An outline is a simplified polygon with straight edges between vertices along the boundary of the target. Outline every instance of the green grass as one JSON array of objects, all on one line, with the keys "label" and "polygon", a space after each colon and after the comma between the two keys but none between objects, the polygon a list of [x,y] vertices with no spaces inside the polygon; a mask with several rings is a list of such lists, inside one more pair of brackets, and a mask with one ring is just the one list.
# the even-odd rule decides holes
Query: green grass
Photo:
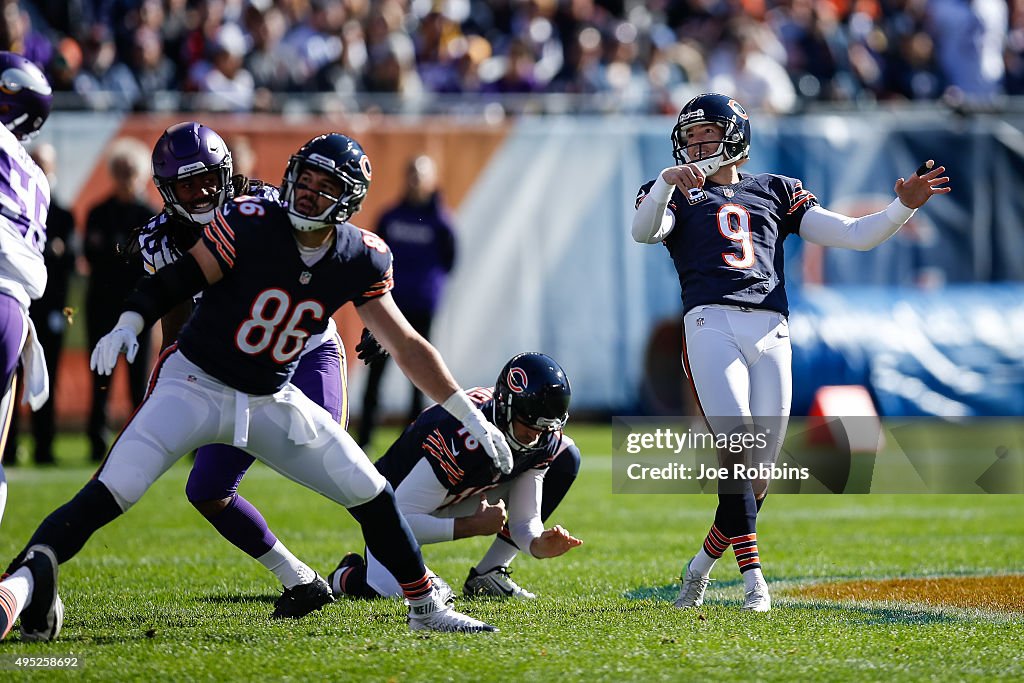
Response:
[{"label": "green grass", "polygon": [[[61,591],[67,610],[61,639],[47,644],[20,643],[16,631],[0,647],[0,656],[84,656],[84,669],[46,675],[77,680],[532,680],[556,678],[564,680],[979,680],[1024,678],[1021,615],[922,608],[897,604],[841,606],[785,598],[781,587],[831,578],[1020,573],[1024,541],[1020,496],[772,496],[759,519],[759,541],[767,577],[776,586],[774,611],[762,616],[738,611],[742,588],[730,552],[716,568],[707,606],[696,612],[671,608],[679,568],[701,543],[717,501],[711,496],[611,495],[611,429],[577,424],[570,430],[585,455],[581,476],[554,518],[586,542],[563,558],[541,561],[520,557],[514,565],[517,580],[542,596],[535,602],[458,601],[461,609],[502,628],[494,635],[411,634],[398,601],[340,602],[300,621],[283,623],[268,618],[280,587],[260,565],[221,540],[182,495],[188,464],[176,465],[128,514],[96,533],[80,555],[61,567]],[[345,552],[363,547],[357,525],[341,508],[257,465],[244,480],[241,491],[263,511],[277,535],[298,555],[325,575]],[[47,513],[72,496],[90,475],[82,439],[63,439],[57,456],[68,465],[57,469],[9,468],[9,501],[0,536],[0,559],[12,557]],[[457,589],[490,541],[472,539],[425,548],[426,561]]]}]

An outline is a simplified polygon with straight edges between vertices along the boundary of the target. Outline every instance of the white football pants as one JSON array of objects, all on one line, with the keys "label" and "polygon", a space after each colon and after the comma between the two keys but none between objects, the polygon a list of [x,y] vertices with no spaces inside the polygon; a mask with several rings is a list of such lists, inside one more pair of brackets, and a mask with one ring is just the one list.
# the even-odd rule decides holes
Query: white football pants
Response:
[{"label": "white football pants", "polygon": [[151,378],[149,392],[116,441],[98,473],[98,478],[112,493],[123,510],[127,511],[172,464],[185,454],[207,443],[225,443],[237,446],[286,477],[301,484],[348,508],[373,500],[385,487],[386,481],[347,432],[323,409],[290,384],[273,395],[260,396],[241,393],[217,380],[176,351],[162,357]]},{"label": "white football pants", "polygon": [[685,315],[683,328],[684,340],[683,362],[686,373],[693,385],[701,411],[715,434],[730,433],[754,417],[757,425],[769,430],[767,457],[773,463],[777,460],[787,429],[792,395],[791,347],[787,320],[781,313],[764,310],[714,305],[696,307]]}]

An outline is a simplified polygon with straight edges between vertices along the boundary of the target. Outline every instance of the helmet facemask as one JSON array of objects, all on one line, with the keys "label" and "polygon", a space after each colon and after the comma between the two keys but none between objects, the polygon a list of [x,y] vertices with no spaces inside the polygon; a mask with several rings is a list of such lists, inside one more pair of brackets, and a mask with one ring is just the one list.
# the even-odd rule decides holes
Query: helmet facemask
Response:
[{"label": "helmet facemask", "polygon": [[[212,221],[217,210],[225,205],[234,193],[231,182],[232,168],[230,153],[222,163],[211,166],[198,162],[191,166],[182,167],[174,179],[154,177],[154,181],[167,207],[172,214],[198,225],[204,225]],[[178,182],[199,176],[211,172],[217,173],[217,188],[216,193],[185,202],[176,195],[176,186]],[[197,212],[197,206],[211,201],[212,205]]]},{"label": "helmet facemask", "polygon": [[[366,195],[368,188],[366,183],[357,181],[346,174],[335,169],[333,165],[318,162],[316,153],[308,156],[291,156],[282,187],[282,200],[286,206],[291,224],[295,230],[304,232],[313,231],[345,223],[353,215],[358,211]],[[330,174],[341,186],[340,196],[335,197],[299,182],[302,172],[307,168]],[[328,199],[332,202],[324,211],[316,215],[308,215],[301,213],[296,205],[296,191],[299,187]]]},{"label": "helmet facemask", "polygon": [[[713,175],[723,166],[739,161],[748,155],[739,127],[732,121],[725,122],[708,120],[699,120],[682,124],[677,124],[672,133],[673,155],[680,164],[695,164],[706,177]],[[718,141],[708,141],[692,144],[687,141],[686,134],[691,128],[712,124],[723,130],[722,138]],[[700,154],[701,158],[693,158],[690,153],[702,152],[712,145],[718,146],[708,154]]]}]

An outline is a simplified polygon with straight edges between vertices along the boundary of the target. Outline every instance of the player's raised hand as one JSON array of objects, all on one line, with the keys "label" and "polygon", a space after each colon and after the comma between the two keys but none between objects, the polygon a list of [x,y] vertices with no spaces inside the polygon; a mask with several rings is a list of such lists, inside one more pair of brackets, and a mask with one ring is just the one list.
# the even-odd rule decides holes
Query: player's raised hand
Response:
[{"label": "player's raised hand", "polygon": [[918,168],[917,172],[908,179],[900,178],[896,181],[894,189],[901,202],[908,208],[916,209],[924,205],[932,195],[949,193],[951,189],[948,185],[950,178],[944,175],[945,167],[937,164],[932,160],[928,160]]},{"label": "player's raised hand", "polygon": [[685,194],[691,189],[702,187],[705,181],[705,173],[699,168],[697,164],[692,163],[684,165],[670,167],[663,170],[661,176],[666,183],[673,185]]},{"label": "player's raised hand", "polygon": [[582,545],[583,541],[570,535],[563,527],[558,525],[545,531],[531,543],[530,551],[533,556],[539,558],[548,558],[560,556],[575,547]]},{"label": "player's raised hand", "polygon": [[90,368],[102,375],[111,375],[116,364],[119,354],[123,351],[129,364],[134,361],[139,347],[137,336],[134,331],[125,327],[115,327],[112,331],[100,339],[93,351],[90,360]]}]

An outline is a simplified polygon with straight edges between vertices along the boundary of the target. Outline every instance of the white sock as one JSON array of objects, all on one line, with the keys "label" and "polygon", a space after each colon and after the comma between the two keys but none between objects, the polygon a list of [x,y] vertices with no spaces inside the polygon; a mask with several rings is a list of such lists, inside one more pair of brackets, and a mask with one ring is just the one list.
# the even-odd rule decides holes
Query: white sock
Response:
[{"label": "white sock", "polygon": [[12,623],[16,619],[26,605],[34,587],[34,580],[29,569],[25,567],[21,567],[1,582],[0,586],[8,591],[10,595],[15,600],[15,608],[12,617]]},{"label": "white sock", "polygon": [[755,568],[742,573],[746,591],[750,591],[759,583],[766,583],[760,568]]},{"label": "white sock", "polygon": [[703,547],[693,558],[690,562],[689,567],[691,571],[697,572],[703,577],[709,576],[718,558],[714,558],[707,554]]},{"label": "white sock", "polygon": [[257,560],[275,575],[287,589],[303,584],[312,582],[316,576],[315,572],[296,557],[278,540],[270,550]]},{"label": "white sock", "polygon": [[4,470],[1,464],[0,466],[0,521],[2,521],[6,505],[7,497],[7,484]]},{"label": "white sock", "polygon": [[496,538],[481,560],[476,566],[476,570],[481,573],[495,569],[497,567],[507,567],[515,558],[519,551],[515,546],[498,538]]}]

